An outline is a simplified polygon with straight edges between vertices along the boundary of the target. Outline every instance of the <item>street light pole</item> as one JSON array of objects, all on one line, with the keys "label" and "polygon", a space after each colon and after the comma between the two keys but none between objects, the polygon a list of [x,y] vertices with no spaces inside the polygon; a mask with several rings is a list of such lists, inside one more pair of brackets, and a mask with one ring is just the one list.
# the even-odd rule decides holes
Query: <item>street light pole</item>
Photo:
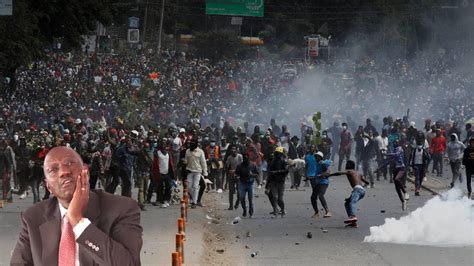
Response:
[{"label": "street light pole", "polygon": [[163,24],[164,16],[165,0],[162,0],[161,15],[159,29],[158,40],[157,55],[159,56],[161,49],[162,38],[162,34]]},{"label": "street light pole", "polygon": [[146,1],[145,10],[144,21],[142,37],[142,44],[144,48],[145,46],[145,41],[147,26],[148,9],[149,0]]},{"label": "street light pole", "polygon": [[327,50],[327,58],[329,62],[330,59],[330,44],[331,36],[328,37]]}]

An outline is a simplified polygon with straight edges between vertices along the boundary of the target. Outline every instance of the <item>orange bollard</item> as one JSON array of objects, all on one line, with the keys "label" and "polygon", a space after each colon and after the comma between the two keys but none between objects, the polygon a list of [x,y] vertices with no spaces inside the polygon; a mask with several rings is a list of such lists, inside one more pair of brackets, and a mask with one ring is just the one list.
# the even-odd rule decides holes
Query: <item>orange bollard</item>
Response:
[{"label": "orange bollard", "polygon": [[183,195],[183,199],[185,202],[187,206],[189,203],[189,197],[187,193]]},{"label": "orange bollard", "polygon": [[181,200],[181,218],[185,219],[186,210],[184,209],[186,208],[185,201],[183,200]]},{"label": "orange bollard", "polygon": [[183,265],[181,263],[180,253],[179,252],[176,252],[172,253],[172,266],[179,266]]},{"label": "orange bollard", "polygon": [[188,216],[187,217],[188,211],[188,204],[189,204],[187,195],[186,194],[183,198],[183,199],[185,203],[185,217],[184,217],[186,222],[187,222]]},{"label": "orange bollard", "polygon": [[181,258],[181,263],[184,264],[184,235],[182,234],[180,234],[181,250],[180,254]]},{"label": "orange bollard", "polygon": [[181,259],[180,260],[181,263],[184,263],[184,247],[183,238],[184,238],[182,234],[176,234],[176,252],[179,252],[180,254]]},{"label": "orange bollard", "polygon": [[179,233],[184,235],[185,233],[185,226],[184,219],[182,218],[178,218],[178,233]]},{"label": "orange bollard", "polygon": [[186,240],[185,229],[185,223],[183,218],[179,218],[178,221],[178,233],[183,235],[183,242],[187,241]]},{"label": "orange bollard", "polygon": [[187,179],[184,179],[183,182],[183,191],[187,191],[188,186]]},{"label": "orange bollard", "polygon": [[183,199],[187,200],[188,196],[189,198],[188,194],[189,196],[188,191],[189,190],[185,189],[184,188],[182,200]]}]

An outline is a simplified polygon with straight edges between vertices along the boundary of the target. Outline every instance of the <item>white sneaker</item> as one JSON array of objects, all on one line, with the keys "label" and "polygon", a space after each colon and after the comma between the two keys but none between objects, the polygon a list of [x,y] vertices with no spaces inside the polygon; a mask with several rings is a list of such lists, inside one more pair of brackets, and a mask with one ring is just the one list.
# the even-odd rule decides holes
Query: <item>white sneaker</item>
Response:
[{"label": "white sneaker", "polygon": [[166,204],[168,203],[163,203],[162,206],[162,208],[166,208],[170,206]]},{"label": "white sneaker", "polygon": [[404,212],[407,208],[407,201],[406,200],[402,202],[402,209]]},{"label": "white sneaker", "polygon": [[219,193],[223,193],[223,190],[222,189],[218,189],[217,192],[217,193],[221,194]]},{"label": "white sneaker", "polygon": [[28,194],[29,193],[25,191],[23,194],[21,194],[19,198],[22,199],[26,198]]},{"label": "white sneaker", "polygon": [[261,189],[262,187],[262,185],[258,185],[257,188],[257,189]]},{"label": "white sneaker", "polygon": [[404,196],[405,201],[409,200],[409,194],[407,193],[405,193]]}]

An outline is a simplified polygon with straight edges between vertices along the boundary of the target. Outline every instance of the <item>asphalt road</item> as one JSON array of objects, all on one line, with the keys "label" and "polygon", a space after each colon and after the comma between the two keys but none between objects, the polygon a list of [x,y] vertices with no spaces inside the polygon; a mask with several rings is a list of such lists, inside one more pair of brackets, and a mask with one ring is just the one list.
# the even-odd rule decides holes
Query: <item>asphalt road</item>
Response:
[{"label": "asphalt road", "polygon": [[[326,196],[333,217],[316,219],[310,218],[313,213],[310,203],[310,189],[303,191],[285,190],[285,199],[287,215],[283,218],[272,219],[269,214],[271,207],[263,190],[256,190],[255,213],[253,219],[245,218],[236,225],[230,224],[234,217],[242,215],[241,210],[227,211],[227,194],[209,194],[210,202],[214,209],[212,214],[221,223],[208,225],[208,229],[219,239],[212,248],[214,252],[209,252],[209,263],[216,265],[344,265],[474,265],[474,247],[460,247],[454,248],[378,243],[364,243],[362,239],[369,234],[369,227],[383,224],[385,218],[393,217],[398,218],[405,215],[421,206],[434,195],[424,190],[419,198],[414,196],[413,184],[407,183],[410,194],[408,210],[402,211],[394,186],[387,181],[377,182],[375,188],[367,190],[366,197],[358,203],[359,228],[345,228],[343,222],[346,216],[343,204],[351,190],[345,177],[332,177]],[[313,234],[311,240],[306,236],[309,231]],[[257,256],[251,257],[252,252],[258,252]],[[220,248],[220,253],[216,252]]]},{"label": "asphalt road", "polygon": [[[345,177],[332,177],[326,196],[333,218],[310,219],[313,213],[309,199],[311,192],[309,188],[304,191],[285,190],[285,198],[287,215],[283,218],[272,219],[269,213],[271,208],[264,191],[255,189],[255,213],[253,219],[243,218],[237,225],[232,225],[232,219],[242,215],[241,210],[228,211],[227,193],[218,194],[214,193],[205,194],[204,201],[207,207],[190,210],[186,233],[187,240],[185,245],[187,265],[474,265],[474,247],[460,247],[454,248],[378,243],[364,243],[362,239],[369,234],[369,227],[383,224],[385,218],[393,217],[398,218],[409,213],[422,205],[434,195],[424,189],[420,197],[414,197],[413,184],[406,183],[411,195],[407,211],[402,211],[393,185],[386,181],[379,181],[374,189],[368,189],[366,197],[358,203],[359,228],[345,228],[343,222],[346,216],[343,204],[351,189]],[[149,206],[147,211],[142,213],[142,225],[144,229],[144,244],[141,256],[143,265],[170,265],[171,252],[175,249],[176,220],[179,216],[179,206],[172,206],[167,209]],[[32,204],[31,194],[25,201],[15,198],[15,202],[0,210],[0,265],[7,265],[20,228],[19,219],[20,212]],[[306,237],[308,232],[312,233],[311,240]],[[258,253],[254,258],[250,257],[253,252]],[[449,215],[449,213],[440,213],[440,215]]]},{"label": "asphalt road", "polygon": [[[177,232],[177,220],[180,216],[180,205],[173,205],[167,209],[149,205],[147,211],[141,212],[141,224],[143,228],[143,246],[141,252],[141,259],[142,265],[171,265],[171,253],[175,251],[175,236]],[[14,196],[14,202],[7,204],[4,208],[0,208],[0,266],[9,265],[11,253],[17,240],[20,229],[20,213],[32,205],[33,200],[31,193],[28,197],[22,200],[18,199],[18,196]],[[201,260],[204,249],[203,240],[205,236],[205,230],[203,230],[203,226],[207,221],[204,214],[205,210],[201,209],[189,211],[186,229],[185,256],[188,265],[197,265],[201,264]],[[137,189],[133,189],[133,197],[136,198]],[[43,195],[43,188],[40,188],[40,194]]]}]

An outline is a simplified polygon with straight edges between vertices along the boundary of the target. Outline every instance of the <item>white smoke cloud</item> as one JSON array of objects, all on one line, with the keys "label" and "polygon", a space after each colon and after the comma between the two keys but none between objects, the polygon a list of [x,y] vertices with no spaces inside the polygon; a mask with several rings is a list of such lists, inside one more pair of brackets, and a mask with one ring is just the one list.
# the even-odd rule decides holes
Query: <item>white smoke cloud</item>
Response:
[{"label": "white smoke cloud", "polygon": [[386,218],[384,225],[370,227],[370,235],[364,238],[364,242],[381,242],[403,244],[425,245],[434,246],[474,246],[474,202],[463,195],[460,188],[455,188],[431,199],[422,207],[399,219],[391,218]]}]

